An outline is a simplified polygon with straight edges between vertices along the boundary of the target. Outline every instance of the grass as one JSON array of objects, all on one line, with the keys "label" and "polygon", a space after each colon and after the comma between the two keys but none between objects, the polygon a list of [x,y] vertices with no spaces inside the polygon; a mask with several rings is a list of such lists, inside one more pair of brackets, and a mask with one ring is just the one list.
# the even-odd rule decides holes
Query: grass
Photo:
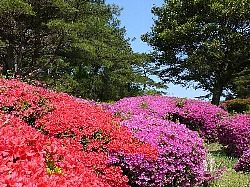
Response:
[{"label": "grass", "polygon": [[210,161],[209,164],[211,170],[215,170],[222,167],[226,167],[227,169],[220,178],[214,181],[210,185],[210,187],[250,187],[250,173],[247,173],[237,172],[233,169],[235,164],[236,164],[238,159],[237,158],[226,155],[226,154],[221,145],[217,143],[212,143],[205,146],[209,149],[208,157]]}]

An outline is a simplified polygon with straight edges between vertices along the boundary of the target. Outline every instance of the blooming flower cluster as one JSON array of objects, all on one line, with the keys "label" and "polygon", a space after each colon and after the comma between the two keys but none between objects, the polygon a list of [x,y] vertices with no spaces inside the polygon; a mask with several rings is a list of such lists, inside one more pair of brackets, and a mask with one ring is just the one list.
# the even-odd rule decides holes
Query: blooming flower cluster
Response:
[{"label": "blooming flower cluster", "polygon": [[245,151],[249,149],[250,147],[250,115],[243,114],[239,114],[237,115],[231,116],[226,118],[220,122],[219,127],[219,140],[222,145],[224,145],[228,153],[234,156],[240,157],[243,153]]},{"label": "blooming flower cluster", "polygon": [[[125,98],[113,104],[106,106],[107,110],[115,114],[120,116],[124,119],[121,125],[128,127],[135,136],[140,140],[148,143],[154,146],[157,146],[159,155],[157,161],[144,160],[143,157],[131,157],[127,156],[123,159],[119,159],[121,154],[116,153],[112,155],[110,162],[114,163],[115,162],[123,166],[123,170],[127,171],[135,185],[144,186],[193,186],[208,183],[213,178],[213,174],[207,171],[204,165],[206,157],[206,150],[203,144],[203,140],[199,138],[198,133],[187,128],[186,125],[171,121],[166,118],[166,115],[173,114],[180,114],[188,120],[195,119],[196,121],[205,122],[204,117],[212,119],[206,125],[212,124],[216,125],[219,111],[224,114],[222,110],[218,108],[210,106],[210,108],[205,103],[185,100],[178,100],[177,98],[160,96],[144,96],[139,97]],[[199,110],[202,106],[204,106],[204,110]],[[198,105],[195,107],[192,105]],[[207,111],[205,107],[208,107]]]},{"label": "blooming flower cluster", "polygon": [[[210,104],[209,103],[195,100],[171,97],[159,96],[143,96],[141,97],[125,98],[113,104],[105,107],[111,112],[122,117],[125,120],[132,119],[136,116],[140,115],[147,119],[151,117],[179,122],[186,125],[189,129],[194,130],[199,132],[199,135],[207,141],[218,141],[223,145],[227,152],[234,156],[241,157],[244,151],[248,150],[250,146],[250,115],[244,114],[231,116],[223,109]],[[143,128],[128,126],[131,130]],[[239,171],[241,167],[237,167]],[[246,160],[247,156],[243,158]],[[137,126],[138,123],[134,122]]]},{"label": "blooming flower cluster", "polygon": [[148,96],[125,98],[113,104],[99,104],[112,113],[106,112],[94,102],[76,98],[63,93],[52,92],[43,88],[25,84],[17,80],[10,80],[0,79],[0,186],[53,186],[110,186],[114,187],[143,186],[189,186],[206,185],[221,172],[211,171],[207,167],[206,156],[207,152],[203,144],[202,138],[207,141],[219,141],[224,145],[227,151],[236,156],[241,157],[235,167],[237,171],[249,171],[250,115],[244,115],[228,116],[227,112],[206,102],[172,97],[158,96]]},{"label": "blooming flower cluster", "polygon": [[27,121],[31,123],[33,123],[36,118],[38,118],[44,114],[54,109],[53,105],[51,104],[47,98],[48,91],[44,89],[41,87],[36,87],[26,84],[24,84],[18,81],[14,80],[10,80],[0,79],[0,110],[5,111],[3,112],[8,113],[16,116],[20,116]]},{"label": "blooming flower cluster", "polygon": [[250,172],[250,149],[246,150],[240,158],[235,166],[235,170],[238,171]]},{"label": "blooming flower cluster", "polygon": [[[159,156],[157,161],[149,161],[142,158],[144,157],[132,157],[126,156],[121,165],[132,174],[132,181],[141,186],[164,186],[168,185],[179,186],[191,186],[200,184],[211,178],[205,176],[206,174],[211,177],[210,173],[205,171],[204,165],[204,161],[206,157],[206,151],[203,145],[203,140],[199,138],[197,132],[187,129],[185,125],[179,124],[161,119],[155,118],[150,118],[146,119],[141,116],[134,116],[129,120],[125,120],[122,125],[129,127],[138,139],[158,147]],[[119,156],[115,158],[119,158]]]},{"label": "blooming flower cluster", "polygon": [[160,118],[171,120],[175,122],[179,122],[183,124],[186,124],[189,129],[198,131],[201,137],[208,141],[213,141],[217,140],[218,134],[218,123],[222,117],[227,116],[227,112],[222,109],[207,102],[195,100],[179,98],[174,97],[158,96],[146,96],[130,98],[124,98],[112,105],[108,106],[109,111],[113,113],[121,115],[124,119],[128,118],[132,115],[143,114],[146,116],[150,116],[154,115],[155,117]]},{"label": "blooming flower cluster", "polygon": [[140,154],[146,159],[153,160],[157,159],[157,149],[151,146],[134,138],[130,132],[124,127],[119,127],[120,120],[114,117],[97,106],[89,105],[87,103],[63,93],[57,93],[22,83],[16,80],[8,80],[0,79],[0,162],[0,186],[32,186],[35,184],[39,186],[110,186],[128,186],[128,177],[124,175],[119,165],[113,165],[109,163],[109,155],[118,152],[124,152],[124,156]]},{"label": "blooming flower cluster", "polygon": [[200,136],[206,140],[206,141],[213,142],[218,140],[218,124],[221,119],[228,116],[227,112],[220,108],[207,102],[189,99],[188,100],[184,100],[184,102],[183,106],[179,109],[177,114],[183,119],[184,118],[183,122],[186,124],[189,129],[196,130],[199,132]]},{"label": "blooming flower cluster", "polygon": [[[1,125],[0,134],[0,186],[54,186],[52,187],[61,186],[88,186],[101,186],[105,187],[106,185],[104,181],[100,180],[91,166],[96,163],[102,164],[100,163],[104,161],[97,154],[95,155],[86,154],[80,150],[81,145],[71,141],[70,139],[56,139],[43,135],[20,119],[9,115],[5,115],[0,118]],[[122,177],[118,167],[118,171],[117,173],[118,177]],[[124,176],[122,180],[126,181],[127,180]]]}]

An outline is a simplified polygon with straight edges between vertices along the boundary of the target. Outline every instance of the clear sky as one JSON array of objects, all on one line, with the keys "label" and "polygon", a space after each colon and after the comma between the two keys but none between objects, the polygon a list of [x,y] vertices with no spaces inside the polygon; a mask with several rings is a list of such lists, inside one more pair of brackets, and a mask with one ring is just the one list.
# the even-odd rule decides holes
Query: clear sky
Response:
[{"label": "clear sky", "polygon": [[[141,41],[140,36],[145,33],[150,31],[154,23],[153,18],[153,14],[151,13],[151,9],[154,5],[157,6],[161,6],[165,0],[106,0],[106,4],[115,4],[122,8],[121,14],[118,18],[121,22],[121,26],[125,26],[127,33],[126,37],[135,38],[135,41],[131,42],[131,46],[134,52],[148,52],[152,50],[147,44]],[[181,97],[194,98],[198,96],[204,95],[207,93],[201,90],[195,90],[191,88],[187,89],[181,87],[177,85],[169,84],[169,88],[167,89],[168,95],[172,96]]]}]

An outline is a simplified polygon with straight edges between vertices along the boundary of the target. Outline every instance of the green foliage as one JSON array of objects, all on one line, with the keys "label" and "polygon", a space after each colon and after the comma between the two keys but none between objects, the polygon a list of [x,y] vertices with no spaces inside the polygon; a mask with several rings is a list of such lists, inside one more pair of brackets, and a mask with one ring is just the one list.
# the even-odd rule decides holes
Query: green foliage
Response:
[{"label": "green foliage", "polygon": [[5,12],[13,12],[15,14],[21,13],[24,14],[34,15],[34,13],[31,6],[26,2],[22,0],[1,0],[0,3],[0,14],[4,13]]},{"label": "green foliage", "polygon": [[237,113],[242,113],[240,114],[249,113],[250,111],[250,99],[236,99],[232,100],[228,100],[222,103],[221,106],[230,113],[232,114]]},{"label": "green foliage", "polygon": [[249,103],[239,102],[234,102],[236,103],[232,103],[227,107],[229,108],[227,108],[230,113],[236,112],[237,113],[243,113],[249,111],[250,111],[250,105]]},{"label": "green foliage", "polygon": [[126,29],[120,27],[120,22],[117,18],[120,12],[120,8],[114,5],[106,5],[104,1],[96,1],[90,0],[86,1],[74,0],[70,1],[58,0],[16,0],[11,4],[9,0],[0,1],[0,65],[3,69],[2,74],[8,78],[16,77],[18,75],[27,82],[36,79],[46,84],[48,88],[58,91],[62,91],[80,97],[102,101],[117,100],[126,96],[134,96],[143,93],[141,85],[145,83],[157,87],[162,86],[159,84],[154,85],[153,80],[136,71],[134,67],[138,67],[143,59],[141,54],[134,54],[130,46],[130,39],[125,37]]},{"label": "green foliage", "polygon": [[183,108],[183,107],[185,104],[187,100],[186,98],[177,98],[176,106],[179,108]]},{"label": "green foliage", "polygon": [[52,157],[51,155],[50,157],[49,153],[47,156],[46,154],[45,162],[47,166],[47,173],[50,174],[55,174],[53,173],[58,174],[62,174],[61,168],[60,168],[57,166],[55,166],[55,163]]},{"label": "green foliage", "polygon": [[133,65],[134,71],[136,76],[136,80],[142,88],[143,90],[143,95],[163,94],[165,94],[164,90],[168,88],[165,84],[161,81],[156,82],[155,79],[159,77],[158,76],[157,71],[159,70],[159,66],[158,66],[153,63],[154,61],[153,54],[148,54],[144,53],[142,54],[136,54],[137,58],[137,63]]},{"label": "green foliage", "polygon": [[232,90],[234,94],[237,98],[241,98],[243,99],[250,98],[250,68],[245,68],[244,70],[237,74],[237,76],[232,82]]},{"label": "green foliage", "polygon": [[25,100],[21,100],[23,101],[20,101],[20,106],[21,106],[23,110],[27,110],[30,106],[29,101]]},{"label": "green foliage", "polygon": [[236,172],[233,168],[237,162],[238,158],[231,157],[227,156],[225,152],[223,150],[221,145],[217,143],[213,143],[211,144],[207,144],[206,147],[207,147],[209,151],[208,156],[211,161],[212,159],[211,166],[211,167],[215,169],[217,168],[226,167],[226,171],[223,174],[219,179],[213,181],[210,185],[212,187],[237,187],[242,186],[242,187],[250,185],[250,181],[249,174],[245,174],[240,172]]},{"label": "green foliage", "polygon": [[151,10],[157,18],[151,32],[142,36],[142,39],[155,48],[155,52],[158,53],[156,58],[157,64],[162,66],[160,73],[161,78],[167,82],[172,82],[176,84],[181,84],[189,86],[196,82],[195,88],[201,88],[208,91],[212,94],[212,103],[218,105],[223,92],[228,89],[232,91],[232,81],[238,77],[238,73],[242,72],[245,68],[250,66],[249,60],[250,54],[250,44],[249,42],[250,34],[248,30],[250,26],[250,4],[245,0],[230,0],[226,1],[212,0],[208,2],[203,0],[166,0],[162,7],[155,7]]},{"label": "green foliage", "polygon": [[143,109],[146,109],[148,107],[148,103],[146,102],[142,102],[144,103],[141,103],[140,107]]}]

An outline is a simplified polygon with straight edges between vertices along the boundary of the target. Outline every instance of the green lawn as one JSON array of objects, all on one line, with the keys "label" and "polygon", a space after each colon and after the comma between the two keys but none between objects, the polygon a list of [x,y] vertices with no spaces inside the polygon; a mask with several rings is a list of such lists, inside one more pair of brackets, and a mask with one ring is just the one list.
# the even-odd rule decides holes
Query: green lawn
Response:
[{"label": "green lawn", "polygon": [[214,187],[250,187],[250,173],[246,174],[240,172],[236,172],[233,168],[234,166],[237,162],[237,158],[227,156],[223,150],[221,145],[216,143],[206,145],[209,151],[208,156],[210,163],[209,165],[212,170],[218,169],[217,168],[225,166],[227,169],[221,177],[220,179],[213,181],[213,183],[209,186]]}]

